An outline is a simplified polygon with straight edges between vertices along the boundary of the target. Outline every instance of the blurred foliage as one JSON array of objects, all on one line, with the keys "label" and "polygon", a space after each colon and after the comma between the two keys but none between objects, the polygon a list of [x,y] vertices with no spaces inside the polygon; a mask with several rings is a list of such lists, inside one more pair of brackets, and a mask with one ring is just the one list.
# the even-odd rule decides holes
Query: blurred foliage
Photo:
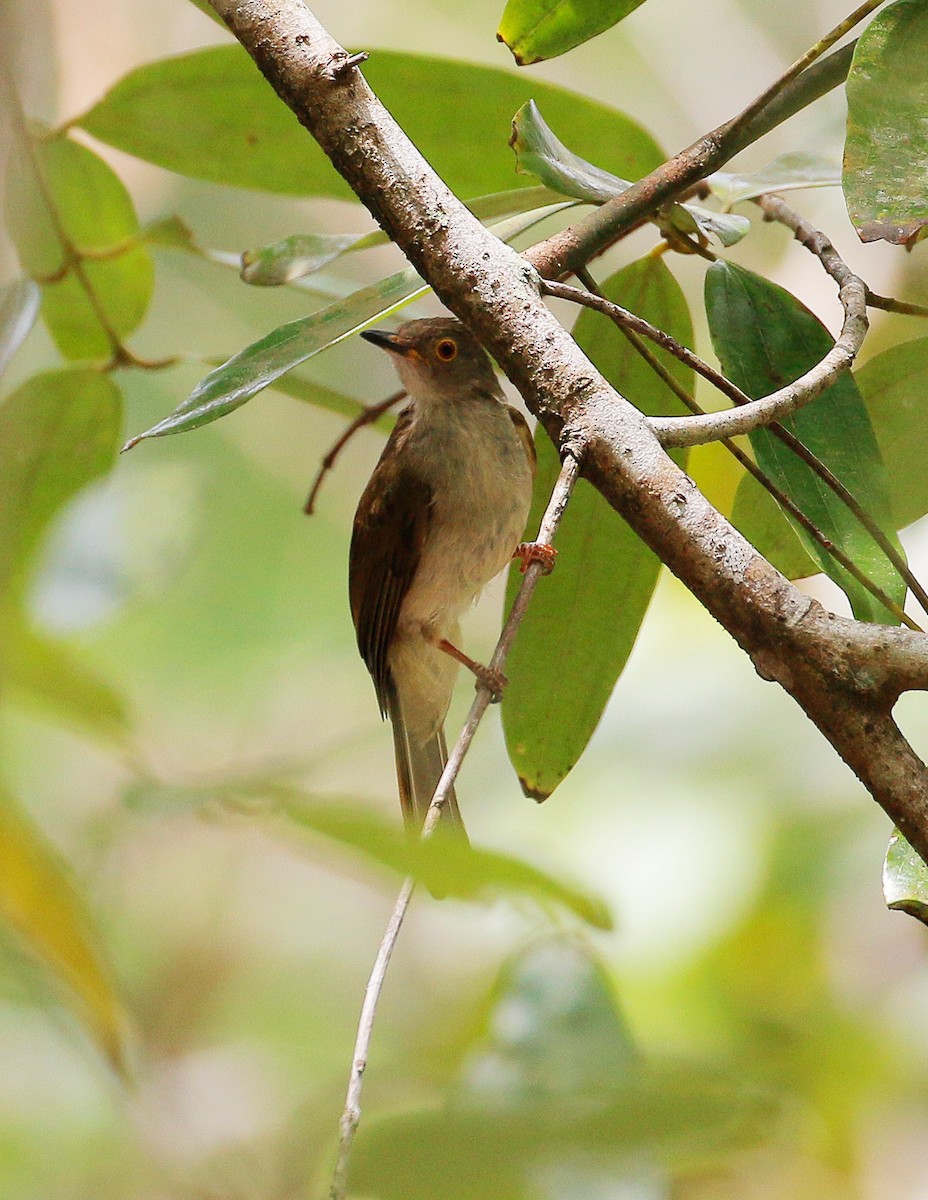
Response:
[{"label": "blurred foliage", "polygon": [[[291,1200],[325,1193],[360,999],[399,872],[411,870],[455,899],[416,898],[391,968],[373,1045],[352,1183],[358,1196],[624,1200],[918,1200],[924,1189],[928,1083],[923,1013],[928,977],[920,927],[881,908],[875,870],[888,830],[798,712],[760,683],[591,491],[570,511],[558,572],[544,584],[515,655],[504,714],[512,761],[545,806],[523,803],[497,729],[488,721],[459,783],[478,854],[411,845],[399,829],[389,744],[350,632],[344,575],[350,513],[381,444],[382,424],[348,447],[309,524],[300,509],[320,457],[361,405],[394,390],[393,377],[348,335],[400,304],[434,312],[426,287],[390,252],[321,154],[223,30],[178,0],[154,14],[121,5],[11,7],[7,48],[28,112],[9,100],[0,301],[0,744],[0,1200]],[[319,12],[339,39],[369,49],[401,29],[400,50],[373,50],[363,74],[474,214],[519,246],[572,220],[563,193],[595,204],[657,165],[685,95],[689,137],[704,97],[716,119],[730,108],[731,53],[756,94],[769,80],[766,37],[709,37],[700,5],[507,3],[500,31],[523,61],[561,53],[629,15],[614,31],[531,75],[509,69],[492,39],[501,4],[358,4]],[[708,305],[721,358],[741,355],[746,384],[768,368],[757,309],[772,315],[778,359],[760,391],[799,371],[829,339],[795,295],[810,285],[776,239],[730,209],[766,188],[816,187],[823,228],[851,237],[836,184],[837,118],[809,111],[711,183],[712,196],[662,214],[659,230],[722,243],[727,262],[708,273],[742,281],[742,303]],[[918,2],[895,0],[861,37],[848,89],[852,107],[843,181],[858,223],[922,221],[916,142],[925,84]],[[882,344],[829,420],[809,420],[890,532],[928,512],[924,467],[924,339],[881,331]],[[602,290],[706,353],[701,261],[668,252],[651,226],[594,265]],[[780,568],[800,577],[817,568],[779,510],[713,451],[694,451],[688,467]],[[677,402],[607,322],[585,311],[573,329],[592,359],[644,410],[673,411]],[[822,9],[785,3],[776,22],[783,67],[828,25]],[[908,910],[921,902],[922,876],[895,840],[883,876],[888,901]],[[227,421],[116,457],[121,437],[194,428],[237,410]],[[925,282],[917,253],[885,259],[901,290]],[[490,645],[499,621],[491,600],[468,626],[467,643]],[[822,506],[870,569],[883,570],[827,497]],[[769,36],[771,12],[744,0],[737,18]],[[526,187],[507,139],[516,114],[519,161],[552,188]],[[536,516],[557,464],[543,439]],[[558,726],[546,702],[576,698]],[[892,178],[893,210],[882,209],[881,174]],[[801,504],[822,499],[797,475]],[[925,548],[906,535],[912,565]]]}]

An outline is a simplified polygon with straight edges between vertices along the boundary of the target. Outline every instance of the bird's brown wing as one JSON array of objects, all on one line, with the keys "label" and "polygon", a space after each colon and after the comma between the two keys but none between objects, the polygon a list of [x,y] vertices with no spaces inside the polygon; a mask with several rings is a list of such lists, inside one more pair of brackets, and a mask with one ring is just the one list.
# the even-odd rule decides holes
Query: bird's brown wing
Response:
[{"label": "bird's brown wing", "polygon": [[533,476],[537,467],[537,456],[532,433],[522,413],[514,407],[507,405],[507,413],[523,445]]},{"label": "bird's brown wing", "polygon": [[387,659],[402,603],[415,575],[430,523],[433,496],[431,487],[420,478],[400,466],[401,450],[412,419],[411,410],[406,409],[400,416],[375,470],[360,500],[354,523],[349,556],[349,598],[360,652],[372,676],[382,714],[386,713],[391,680]]}]

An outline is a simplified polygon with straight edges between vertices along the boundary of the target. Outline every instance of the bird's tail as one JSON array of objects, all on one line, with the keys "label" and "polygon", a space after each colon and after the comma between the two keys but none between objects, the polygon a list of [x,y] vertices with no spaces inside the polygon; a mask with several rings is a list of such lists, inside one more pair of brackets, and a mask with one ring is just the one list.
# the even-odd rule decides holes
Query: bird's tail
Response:
[{"label": "bird's tail", "polygon": [[[421,827],[447,760],[447,749],[442,726],[425,741],[421,742],[412,734],[404,717],[402,704],[394,685],[387,698],[387,706],[393,732],[398,788],[403,814],[407,827],[417,832]],[[438,829],[468,840],[453,787],[443,805]]]}]

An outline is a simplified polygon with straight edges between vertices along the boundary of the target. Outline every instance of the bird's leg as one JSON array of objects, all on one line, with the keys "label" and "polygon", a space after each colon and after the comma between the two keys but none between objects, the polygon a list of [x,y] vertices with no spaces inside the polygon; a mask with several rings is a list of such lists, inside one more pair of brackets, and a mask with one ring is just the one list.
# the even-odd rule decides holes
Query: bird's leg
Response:
[{"label": "bird's leg", "polygon": [[543,574],[550,574],[554,567],[557,551],[551,544],[535,542],[522,542],[516,548],[512,557],[520,560],[520,572],[524,574],[530,564],[536,562],[541,564]]},{"label": "bird's leg", "polygon": [[434,644],[442,651],[460,663],[473,673],[479,683],[487,688],[491,694],[491,702],[496,703],[501,700],[503,690],[508,682],[506,676],[499,670],[479,663],[472,659],[446,639],[442,637]]}]

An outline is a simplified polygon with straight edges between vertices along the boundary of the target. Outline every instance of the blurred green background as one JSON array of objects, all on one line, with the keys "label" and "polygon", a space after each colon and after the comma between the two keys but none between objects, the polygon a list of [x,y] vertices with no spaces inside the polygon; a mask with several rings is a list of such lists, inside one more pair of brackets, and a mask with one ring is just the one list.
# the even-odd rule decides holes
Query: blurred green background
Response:
[{"label": "blurred green background", "polygon": [[[417,897],[390,971],[376,1029],[365,1094],[364,1190],[389,1177],[384,1193],[546,1197],[922,1200],[928,1193],[928,965],[921,926],[883,908],[878,878],[890,824],[793,703],[756,677],[746,657],[666,573],[627,670],[582,763],[541,808],[521,795],[491,711],[458,787],[473,839],[583,883],[610,903],[617,929],[599,934],[524,901],[479,906]],[[123,695],[133,715],[132,752],[113,749],[10,690],[0,710],[4,782],[69,864],[129,1014],[133,1084],[123,1087],[14,937],[5,938],[0,976],[0,1200],[282,1200],[323,1193],[363,989],[397,881],[320,839],[297,840],[260,812],[215,801],[225,785],[273,775],[314,794],[355,796],[391,818],[397,815],[389,730],[381,724],[346,609],[346,558],[352,512],[382,439],[365,431],[348,448],[309,519],[300,512],[310,480],[343,420],[269,391],[227,420],[190,435],[143,444],[66,509],[45,540],[28,586],[31,619]],[[517,966],[502,967],[556,929],[566,937],[517,1019],[546,1025],[540,995],[563,975],[601,1016],[614,995],[624,1019],[589,1043],[625,1047],[617,1075],[636,1057],[686,1066],[688,1082],[658,1090],[658,1108],[613,1156],[612,1134],[583,1134],[517,1183],[399,1180],[382,1138],[405,1160],[433,1153],[433,1126],[376,1129],[376,1117],[435,1109],[466,1092],[480,1103],[479,1072],[513,1033],[505,998],[519,992]],[[734,113],[845,13],[834,0],[714,0],[710,5],[652,0],[611,33],[531,72],[629,112],[670,152]],[[221,29],[181,0],[157,7],[5,1],[0,17],[27,112],[53,125],[80,113],[137,63],[228,39]],[[141,355],[228,355],[306,308],[300,293],[253,289],[210,263],[159,252],[153,310],[131,346]],[[195,183],[98,146],[128,185],[143,221],[180,212],[204,245],[236,252],[299,231],[368,229],[357,205],[288,199]],[[446,54],[507,68],[495,0],[323,1],[313,11],[344,45]],[[800,205],[880,293],[925,298],[924,256],[856,242],[837,190],[802,193]],[[742,243],[732,257],[773,274],[835,327],[840,312],[831,285],[778,230]],[[738,160],[748,170],[796,148],[840,155],[844,101],[836,93]],[[188,364],[160,372],[122,371],[129,436],[169,413],[204,372]],[[367,401],[395,387],[388,362],[353,341],[313,359],[311,377]],[[665,1154],[648,1130],[697,1121],[718,1076],[748,1091],[714,1125],[719,1147],[700,1139]],[[466,624],[468,652],[486,658],[499,623],[503,583],[495,583]],[[6,389],[58,359],[38,329],[7,371]],[[731,503],[731,475],[710,449],[690,464],[719,503]],[[922,332],[914,321],[878,315],[868,351]],[[671,265],[691,297],[701,353],[700,264],[680,259]],[[916,746],[928,744],[923,700],[910,696],[898,714]],[[398,266],[393,250],[341,268],[362,283]],[[576,1061],[576,1049],[544,1036],[550,1080]],[[915,572],[928,568],[928,542],[916,526],[903,537]],[[838,611],[847,611],[837,591],[815,579],[808,588]],[[644,233],[614,256],[616,267],[649,247]],[[516,1135],[481,1151],[504,1160],[521,1145]],[[603,965],[594,988],[578,944]],[[451,725],[470,701],[462,680]],[[16,274],[6,246],[0,276]]]}]

